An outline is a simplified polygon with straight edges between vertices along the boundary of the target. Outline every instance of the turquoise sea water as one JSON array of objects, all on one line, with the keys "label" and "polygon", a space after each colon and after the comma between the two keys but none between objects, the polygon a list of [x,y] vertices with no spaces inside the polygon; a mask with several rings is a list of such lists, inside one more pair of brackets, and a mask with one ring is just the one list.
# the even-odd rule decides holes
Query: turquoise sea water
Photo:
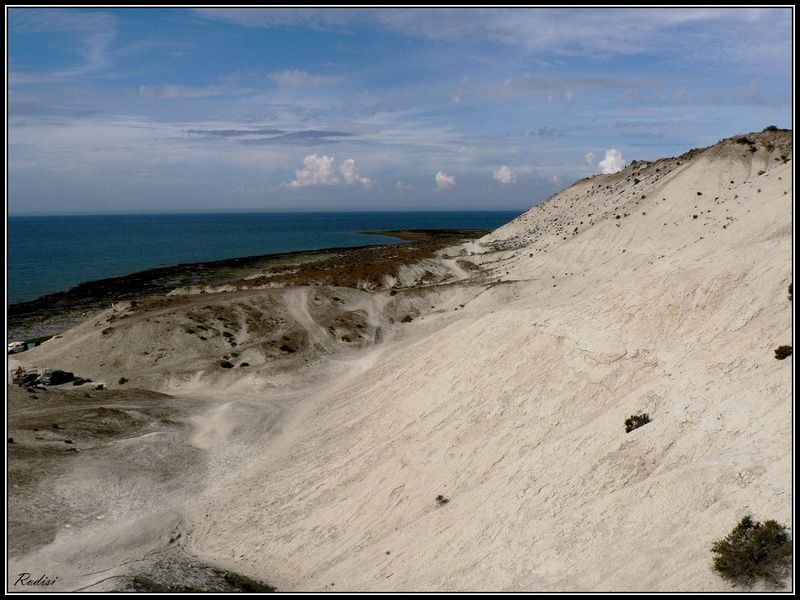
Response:
[{"label": "turquoise sea water", "polygon": [[31,300],[48,293],[66,290],[82,282],[118,276],[157,267],[247,256],[335,247],[358,246],[396,242],[394,238],[364,235],[360,231],[370,230],[450,228],[479,228],[494,229],[518,216],[522,211],[482,211],[478,212],[361,212],[339,213],[274,213],[119,215],[9,217],[7,221],[7,302],[12,303]]}]

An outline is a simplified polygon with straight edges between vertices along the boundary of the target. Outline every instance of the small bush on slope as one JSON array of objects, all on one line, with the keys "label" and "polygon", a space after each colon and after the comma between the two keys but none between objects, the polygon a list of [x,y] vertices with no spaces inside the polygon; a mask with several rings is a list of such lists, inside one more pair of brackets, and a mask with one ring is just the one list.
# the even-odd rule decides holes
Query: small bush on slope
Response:
[{"label": "small bush on slope", "polygon": [[652,421],[650,420],[648,413],[637,415],[633,415],[625,420],[625,430],[627,434],[634,430],[644,425]]},{"label": "small bush on slope", "polygon": [[774,354],[775,352],[775,358],[779,360],[783,360],[792,354],[792,346],[782,345],[775,349]]},{"label": "small bush on slope", "polygon": [[710,550],[717,555],[714,558],[714,570],[721,576],[735,585],[751,586],[760,578],[773,587],[783,587],[783,579],[791,572],[792,554],[792,547],[786,527],[773,520],[768,520],[763,523],[755,522],[748,514],[740,522],[724,539],[714,542]]}]

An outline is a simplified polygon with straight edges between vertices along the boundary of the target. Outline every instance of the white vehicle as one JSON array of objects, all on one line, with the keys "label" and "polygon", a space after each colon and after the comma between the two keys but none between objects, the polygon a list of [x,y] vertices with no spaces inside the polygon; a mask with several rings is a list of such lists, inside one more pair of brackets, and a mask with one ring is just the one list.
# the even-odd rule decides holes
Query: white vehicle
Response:
[{"label": "white vehicle", "polygon": [[8,344],[8,350],[7,354],[13,354],[23,352],[27,349],[26,344],[23,342],[17,341],[13,341]]}]

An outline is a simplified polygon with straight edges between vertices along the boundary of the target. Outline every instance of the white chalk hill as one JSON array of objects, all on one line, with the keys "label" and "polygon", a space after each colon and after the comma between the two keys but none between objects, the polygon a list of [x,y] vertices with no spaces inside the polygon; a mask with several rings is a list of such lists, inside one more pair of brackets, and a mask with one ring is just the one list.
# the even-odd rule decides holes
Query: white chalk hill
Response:
[{"label": "white chalk hill", "polygon": [[[729,587],[711,571],[710,545],[749,512],[759,519],[774,518],[791,527],[792,364],[774,358],[773,348],[791,342],[792,199],[789,134],[766,133],[749,136],[750,145],[732,140],[679,158],[633,165],[618,174],[582,180],[474,245],[484,266],[493,270],[497,284],[465,295],[464,308],[446,316],[434,314],[410,325],[408,337],[375,351],[369,364],[333,389],[326,389],[286,434],[289,441],[273,453],[269,448],[231,483],[201,504],[192,523],[194,548],[252,574],[270,575],[283,589],[398,590],[723,590]],[[646,411],[653,422],[630,433],[623,431],[625,418]],[[450,500],[442,507],[433,500],[441,494]]]},{"label": "white chalk hill", "polygon": [[[652,163],[635,163],[619,173],[585,178],[486,237],[455,250],[484,269],[470,279],[422,291],[412,323],[394,323],[398,334],[325,363],[331,377],[304,382],[285,374],[270,387],[247,375],[248,413],[231,409],[241,391],[231,371],[216,392],[223,408],[203,417],[196,442],[225,455],[226,448],[248,448],[211,473],[206,494],[181,509],[188,549],[209,561],[274,583],[280,590],[705,590],[731,589],[711,570],[711,542],[727,534],[744,514],[792,525],[792,360],[775,360],[774,348],[792,342],[792,316],[786,288],[792,280],[792,133],[768,131],[726,140],[712,147]],[[283,393],[281,385],[291,379],[293,397],[279,431],[259,432],[254,414]],[[626,434],[623,421],[636,413],[648,413],[652,422]],[[214,430],[219,439],[203,439],[205,429]]]}]

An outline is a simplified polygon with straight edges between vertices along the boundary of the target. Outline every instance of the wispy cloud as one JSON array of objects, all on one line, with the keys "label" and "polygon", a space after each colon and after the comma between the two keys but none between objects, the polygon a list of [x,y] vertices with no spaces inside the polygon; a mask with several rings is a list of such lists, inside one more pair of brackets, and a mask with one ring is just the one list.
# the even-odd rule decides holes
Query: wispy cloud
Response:
[{"label": "wispy cloud", "polygon": [[301,70],[284,70],[270,73],[268,77],[279,85],[287,87],[302,86],[317,86],[334,84],[340,82],[342,78],[325,75],[317,75]]},{"label": "wispy cloud", "polygon": [[262,137],[242,140],[242,143],[253,145],[273,145],[282,144],[302,146],[310,146],[324,144],[333,144],[354,136],[352,133],[339,131],[327,131],[305,130],[286,133],[269,137]]},{"label": "wispy cloud", "polygon": [[117,19],[111,14],[84,9],[79,11],[35,8],[30,9],[10,8],[8,12],[10,26],[21,31],[37,33],[62,33],[73,37],[75,41],[75,50],[81,60],[73,67],[50,71],[49,77],[68,78],[106,69],[112,65],[110,48],[117,36]]},{"label": "wispy cloud", "polygon": [[137,89],[136,94],[145,98],[176,99],[188,99],[203,98],[225,96],[237,96],[249,94],[254,92],[254,90],[236,86],[218,85],[196,86],[172,85],[140,85]]},{"label": "wispy cloud", "polygon": [[[751,38],[757,34],[753,25],[773,23],[777,9],[716,9],[681,8],[569,9],[533,8],[516,10],[500,9],[484,9],[470,10],[439,8],[366,10],[362,9],[252,9],[199,9],[203,15],[251,27],[306,26],[322,29],[349,30],[359,25],[376,24],[394,33],[441,42],[485,41],[517,47],[530,51],[570,57],[585,56],[602,58],[647,53],[654,49],[676,46],[700,53],[723,52],[738,46],[733,31],[752,31]],[[770,56],[789,50],[784,39],[779,42],[762,33],[752,43],[762,40],[768,45]]]},{"label": "wispy cloud", "polygon": [[219,130],[197,129],[188,129],[184,131],[191,135],[213,138],[234,138],[254,136],[272,135],[285,134],[285,131],[278,129],[223,129]]}]

